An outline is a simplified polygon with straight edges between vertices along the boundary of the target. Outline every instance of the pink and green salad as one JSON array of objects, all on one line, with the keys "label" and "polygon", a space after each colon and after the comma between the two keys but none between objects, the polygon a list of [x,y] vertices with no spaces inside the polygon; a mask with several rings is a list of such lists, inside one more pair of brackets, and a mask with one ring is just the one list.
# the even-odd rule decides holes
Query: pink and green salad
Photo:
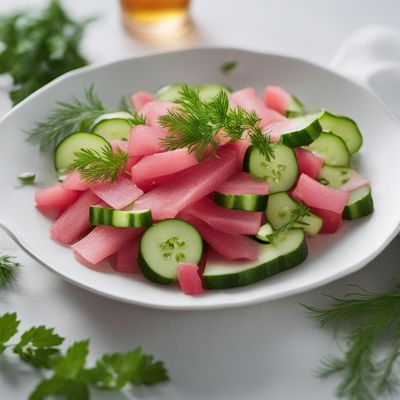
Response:
[{"label": "pink and green salad", "polygon": [[325,110],[309,112],[297,98],[278,86],[267,86],[261,99],[252,87],[234,91],[224,85],[210,84],[199,86],[171,84],[152,94],[140,90],[131,95],[132,108],[126,107],[121,111],[101,114],[78,128],[66,120],[68,134],[58,138],[54,152],[54,166],[61,182],[36,192],[35,199],[37,210],[54,220],[50,233],[53,240],[71,246],[76,259],[89,268],[100,269],[109,264],[117,273],[142,275],[150,281],[164,285],[178,281],[184,293],[191,295],[200,294],[206,289],[226,289],[252,284],[302,263],[308,257],[307,241],[318,234],[333,234],[340,229],[343,219],[358,219],[374,212],[369,181],[350,166],[351,157],[362,146],[362,136],[356,123],[350,118],[333,114]]}]

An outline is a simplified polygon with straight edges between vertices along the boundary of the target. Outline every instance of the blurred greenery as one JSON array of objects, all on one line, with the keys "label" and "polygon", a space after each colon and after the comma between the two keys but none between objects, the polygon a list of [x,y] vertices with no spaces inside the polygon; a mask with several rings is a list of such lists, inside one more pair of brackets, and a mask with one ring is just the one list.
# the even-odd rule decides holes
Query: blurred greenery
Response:
[{"label": "blurred greenery", "polygon": [[80,54],[80,43],[87,24],[96,18],[89,18],[78,22],[73,20],[65,11],[58,0],[51,0],[48,6],[39,12],[32,12],[32,10],[19,11],[12,14],[0,17],[0,74],[9,74],[13,81],[9,96],[14,105],[36,90],[57,77],[68,71],[87,65],[89,61]]}]

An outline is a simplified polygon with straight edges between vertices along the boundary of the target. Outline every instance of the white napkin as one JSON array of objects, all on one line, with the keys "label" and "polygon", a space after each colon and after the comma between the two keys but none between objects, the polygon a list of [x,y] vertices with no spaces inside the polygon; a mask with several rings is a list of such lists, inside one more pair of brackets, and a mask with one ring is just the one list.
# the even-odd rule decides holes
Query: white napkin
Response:
[{"label": "white napkin", "polygon": [[331,61],[331,67],[333,70],[343,74],[357,81],[376,93],[399,117],[400,115],[400,32],[394,30],[383,26],[371,26],[360,30],[356,32],[347,39],[339,49]]}]

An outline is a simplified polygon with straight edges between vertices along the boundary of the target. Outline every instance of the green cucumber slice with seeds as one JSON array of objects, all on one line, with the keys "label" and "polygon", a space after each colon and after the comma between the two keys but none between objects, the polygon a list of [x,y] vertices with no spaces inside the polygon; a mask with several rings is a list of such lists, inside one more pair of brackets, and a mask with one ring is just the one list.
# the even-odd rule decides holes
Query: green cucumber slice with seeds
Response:
[{"label": "green cucumber slice with seeds", "polygon": [[[297,202],[290,197],[286,192],[279,192],[281,193],[270,194],[265,214],[268,222],[271,224],[274,229],[279,229],[290,221],[292,211],[297,208]],[[302,218],[300,222],[295,228],[303,228],[306,233],[310,236],[314,236],[318,234],[321,229],[324,221],[319,217],[311,213],[311,215],[307,215]]]},{"label": "green cucumber slice with seeds", "polygon": [[131,121],[134,117],[129,112],[121,111],[117,112],[109,113],[102,115],[95,120],[92,126],[92,132],[102,136],[109,140],[128,140],[132,127]]},{"label": "green cucumber slice with seeds", "polygon": [[203,280],[206,288],[211,289],[223,289],[244,286],[254,283],[291,268],[301,263],[306,259],[308,252],[304,233],[302,229],[294,229],[284,232],[282,232],[272,244],[260,245],[260,253],[257,261],[245,263],[228,263],[224,260],[220,262],[213,262],[206,265],[203,276]]},{"label": "green cucumber slice with seeds", "polygon": [[[221,90],[226,92],[227,94],[231,94],[231,88],[225,85],[221,84],[208,84],[204,85],[196,85],[190,87],[197,89],[199,93],[200,99],[203,101],[209,101],[218,94]],[[158,100],[175,102],[180,96],[180,92],[184,84],[182,83],[176,83],[161,87],[156,93],[156,97]]]},{"label": "green cucumber slice with seeds", "polygon": [[89,218],[90,224],[95,225],[105,225],[109,226],[126,228],[131,227],[137,228],[140,227],[147,227],[152,225],[152,217],[150,209],[140,210],[118,210],[110,208],[98,206],[91,206],[89,212]]},{"label": "green cucumber slice with seeds", "polygon": [[100,152],[104,146],[110,147],[110,143],[103,137],[94,133],[78,132],[69,135],[62,140],[57,146],[54,151],[54,167],[59,175],[64,175],[70,165],[71,165],[75,158],[75,153],[83,149],[91,149]]},{"label": "green cucumber slice with seeds", "polygon": [[161,284],[169,284],[177,278],[177,266],[179,262],[199,263],[203,252],[203,244],[202,239],[199,233],[193,226],[186,222],[179,219],[168,219],[157,223],[146,230],[141,239],[139,249],[139,266],[144,276],[151,281]]},{"label": "green cucumber slice with seeds", "polygon": [[351,191],[350,194],[349,199],[344,209],[343,218],[348,220],[357,219],[371,214],[374,210],[374,205],[371,193],[371,190],[369,186],[365,186]]},{"label": "green cucumber slice with seeds", "polygon": [[269,236],[270,235],[272,234],[274,229],[270,223],[265,223],[267,224],[262,225],[257,233],[254,237],[254,239],[260,243],[266,244],[270,243]]},{"label": "green cucumber slice with seeds", "polygon": [[280,140],[284,145],[291,147],[296,147],[305,146],[315,141],[319,137],[322,130],[321,126],[319,122],[320,113],[316,114],[310,115],[289,119],[287,122],[287,128],[281,133]]},{"label": "green cucumber slice with seeds", "polygon": [[268,195],[246,194],[226,194],[218,192],[214,192],[213,197],[215,203],[224,208],[237,210],[252,211],[264,211],[267,204]]},{"label": "green cucumber slice with seeds", "polygon": [[350,155],[355,153],[359,150],[362,145],[362,136],[357,124],[354,120],[345,116],[335,115],[329,112],[325,111],[319,119],[319,121],[323,129],[324,130],[332,132],[343,140],[350,154]]},{"label": "green cucumber slice with seeds", "polygon": [[356,171],[352,169],[347,167],[337,167],[326,165],[324,165],[319,172],[317,178],[318,181],[323,184],[333,188],[337,188],[346,183],[350,180],[352,176]]},{"label": "green cucumber slice with seeds", "polygon": [[338,136],[330,132],[322,132],[318,138],[308,146],[310,150],[319,154],[323,158],[326,165],[335,166],[348,166],[350,158],[350,154],[344,141]]},{"label": "green cucumber slice with seeds", "polygon": [[268,182],[269,184],[269,193],[281,192],[289,190],[296,182],[298,173],[298,164],[293,150],[281,143],[278,143],[274,149],[275,157],[268,162],[265,157],[255,147],[251,146],[247,149],[244,159],[243,166],[244,171],[248,172],[253,176]]}]

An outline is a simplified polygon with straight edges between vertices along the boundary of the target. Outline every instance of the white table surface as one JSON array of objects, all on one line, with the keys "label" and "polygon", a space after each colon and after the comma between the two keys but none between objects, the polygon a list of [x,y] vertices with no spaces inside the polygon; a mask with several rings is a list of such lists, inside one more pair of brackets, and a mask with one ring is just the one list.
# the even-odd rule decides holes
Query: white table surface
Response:
[{"label": "white table surface", "polygon": [[[376,259],[361,271],[338,281],[307,293],[268,303],[238,309],[201,312],[171,312],[147,309],[119,303],[91,294],[64,282],[26,256],[4,233],[0,232],[0,252],[17,256],[23,265],[15,288],[0,291],[0,312],[17,311],[25,326],[44,323],[55,327],[58,332],[67,338],[66,344],[84,338],[91,338],[91,359],[105,352],[125,351],[138,345],[165,361],[170,372],[171,382],[156,388],[115,394],[95,392],[93,399],[222,399],[323,400],[333,399],[337,380],[321,381],[314,376],[320,357],[327,353],[338,354],[339,350],[329,331],[319,329],[316,323],[307,316],[299,303],[323,304],[322,292],[340,296],[347,290],[346,284],[357,283],[371,289],[389,289],[398,275],[399,243],[398,238]],[[363,0],[337,0],[328,2],[317,0],[193,0],[192,13],[197,29],[177,46],[204,45],[230,45],[294,55],[326,65],[343,40],[355,30],[371,24],[380,24],[397,28],[400,9],[399,0],[383,0],[379,2],[367,2]],[[116,0],[64,0],[64,4],[76,18],[97,13],[103,17],[89,28],[83,44],[83,51],[93,63],[141,53],[156,48],[133,40],[121,27]],[[0,399],[25,399],[40,375],[8,357],[0,360]],[[37,7],[46,2],[39,0],[0,0],[0,15],[19,6]],[[5,91],[0,89],[0,116],[10,108]]]}]

